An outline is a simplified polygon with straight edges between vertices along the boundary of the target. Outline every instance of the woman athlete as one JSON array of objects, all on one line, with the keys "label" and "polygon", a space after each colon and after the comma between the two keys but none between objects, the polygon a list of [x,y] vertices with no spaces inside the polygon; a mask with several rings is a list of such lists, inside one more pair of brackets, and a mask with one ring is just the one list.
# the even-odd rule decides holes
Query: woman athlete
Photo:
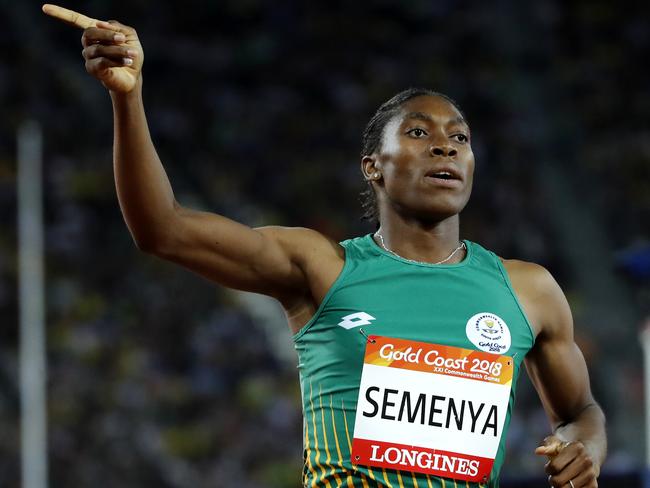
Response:
[{"label": "woman athlete", "polygon": [[501,259],[479,245],[459,238],[459,216],[471,194],[474,164],[469,127],[460,109],[448,97],[426,90],[406,90],[381,106],[365,130],[361,169],[375,200],[379,226],[376,233],[338,243],[311,229],[268,226],[253,229],[224,217],[183,207],[177,201],[149,134],[142,98],[144,52],[135,30],[116,21],[101,21],[52,5],[43,5],[44,13],[84,30],[82,40],[86,70],[109,90],[114,110],[114,171],[119,203],[127,225],[139,249],[184,266],[221,285],[272,296],[283,305],[298,351],[303,402],[305,455],[304,486],[391,487],[497,486],[517,374],[524,363],[550,420],[552,432],[534,453],[549,456],[545,468],[551,486],[567,488],[595,487],[607,449],[603,413],[592,397],[585,360],[574,342],[571,312],[561,288],[542,266],[522,261]]}]

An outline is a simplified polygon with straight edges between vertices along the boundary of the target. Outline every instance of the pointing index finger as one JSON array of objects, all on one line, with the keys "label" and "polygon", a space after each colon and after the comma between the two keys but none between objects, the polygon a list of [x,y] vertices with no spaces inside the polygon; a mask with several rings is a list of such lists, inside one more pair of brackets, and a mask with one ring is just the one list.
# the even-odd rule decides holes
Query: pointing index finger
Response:
[{"label": "pointing index finger", "polygon": [[95,27],[98,21],[99,20],[91,18],[79,13],[56,5],[48,4],[44,4],[42,7],[42,11],[49,16],[60,20],[68,24],[82,29],[86,29],[90,27]]}]

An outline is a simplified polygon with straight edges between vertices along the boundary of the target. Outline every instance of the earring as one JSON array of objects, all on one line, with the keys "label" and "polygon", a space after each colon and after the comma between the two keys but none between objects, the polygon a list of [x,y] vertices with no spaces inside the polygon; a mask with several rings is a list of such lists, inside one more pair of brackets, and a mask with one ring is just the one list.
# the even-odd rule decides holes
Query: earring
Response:
[{"label": "earring", "polygon": [[380,173],[379,172],[375,172],[374,174],[373,172],[372,178],[374,179],[378,179],[380,177]]}]

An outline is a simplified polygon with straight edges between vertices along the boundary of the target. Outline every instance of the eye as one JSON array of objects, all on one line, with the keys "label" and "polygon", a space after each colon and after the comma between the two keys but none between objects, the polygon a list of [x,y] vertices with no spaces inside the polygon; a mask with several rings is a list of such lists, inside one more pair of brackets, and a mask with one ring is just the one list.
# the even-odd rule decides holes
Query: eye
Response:
[{"label": "eye", "polygon": [[406,133],[416,138],[421,138],[427,135],[426,131],[420,128],[415,128],[408,131]]},{"label": "eye", "polygon": [[458,142],[463,143],[467,143],[469,140],[468,136],[464,134],[460,133],[452,136],[452,138],[455,138]]}]

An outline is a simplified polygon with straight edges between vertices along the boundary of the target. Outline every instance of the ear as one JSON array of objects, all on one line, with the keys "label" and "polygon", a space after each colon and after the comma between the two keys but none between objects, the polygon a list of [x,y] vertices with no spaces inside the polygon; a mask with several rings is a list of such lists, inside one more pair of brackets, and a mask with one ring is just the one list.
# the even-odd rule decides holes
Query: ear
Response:
[{"label": "ear", "polygon": [[361,170],[365,180],[370,181],[375,181],[381,179],[381,172],[380,167],[381,165],[374,155],[367,155],[362,157],[361,162]]}]

